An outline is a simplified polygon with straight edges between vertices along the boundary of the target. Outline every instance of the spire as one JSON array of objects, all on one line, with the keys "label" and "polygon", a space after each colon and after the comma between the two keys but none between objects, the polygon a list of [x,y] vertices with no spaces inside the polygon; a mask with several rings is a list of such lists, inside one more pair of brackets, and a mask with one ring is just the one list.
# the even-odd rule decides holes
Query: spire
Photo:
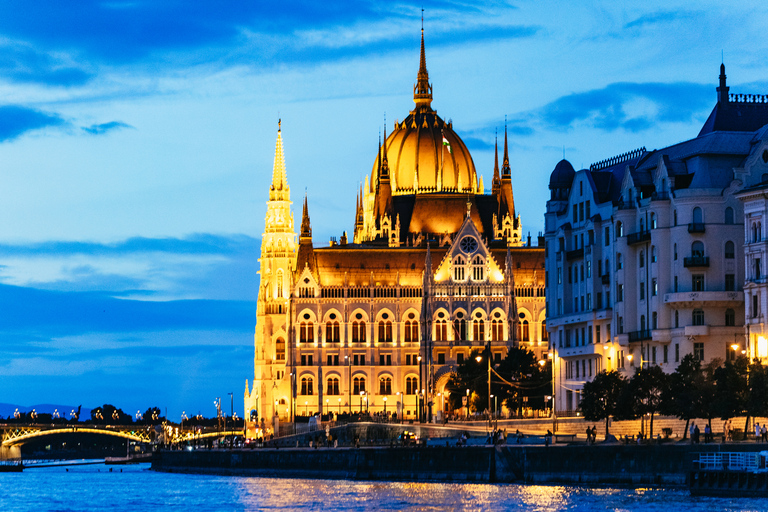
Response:
[{"label": "spire", "polygon": [[381,169],[381,175],[383,179],[389,180],[389,173],[387,153],[386,145],[387,139],[386,128],[386,124],[385,122],[384,130],[382,154]]},{"label": "spire", "polygon": [[423,22],[423,16],[422,18],[421,40],[420,63],[417,78],[417,83],[414,87],[414,101],[418,110],[427,111],[432,111],[430,106],[432,99],[432,87],[429,81],[429,77],[426,64]]},{"label": "spire", "polygon": [[493,173],[492,184],[492,191],[494,194],[497,193],[500,188],[501,182],[499,171],[498,152],[498,138],[496,135],[495,146],[495,160]]},{"label": "spire", "polygon": [[273,179],[270,191],[270,199],[275,200],[280,200],[284,198],[276,196],[283,194],[276,194],[276,192],[288,192],[289,188],[287,183],[283,150],[283,146],[281,134],[281,120],[279,120],[273,169]]},{"label": "spire", "polygon": [[307,196],[305,192],[305,197],[303,205],[300,238],[307,238],[311,239],[312,233],[308,211]]},{"label": "spire", "polygon": [[505,128],[504,147],[504,151],[502,169],[502,177],[507,178],[511,178],[511,172],[509,160],[508,149],[508,143],[507,132],[506,119],[505,121]]},{"label": "spire", "polygon": [[725,68],[724,63],[721,63],[720,69],[719,82],[719,87],[717,87],[717,91],[718,103],[725,104],[727,105],[729,102],[729,88],[726,84],[726,79]]}]

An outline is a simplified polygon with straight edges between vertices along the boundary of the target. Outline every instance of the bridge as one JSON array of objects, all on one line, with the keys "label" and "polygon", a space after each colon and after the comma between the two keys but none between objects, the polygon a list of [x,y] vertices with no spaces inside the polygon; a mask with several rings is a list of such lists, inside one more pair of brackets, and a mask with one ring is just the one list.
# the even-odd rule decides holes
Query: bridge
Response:
[{"label": "bridge", "polygon": [[220,430],[216,427],[193,428],[181,429],[172,425],[162,426],[158,430],[153,426],[127,425],[52,424],[45,425],[37,424],[18,424],[14,425],[0,425],[0,459],[18,456],[20,446],[31,440],[45,436],[65,434],[98,434],[122,438],[132,442],[152,444],[162,442],[170,444],[174,444],[234,436],[244,435],[242,430]]}]

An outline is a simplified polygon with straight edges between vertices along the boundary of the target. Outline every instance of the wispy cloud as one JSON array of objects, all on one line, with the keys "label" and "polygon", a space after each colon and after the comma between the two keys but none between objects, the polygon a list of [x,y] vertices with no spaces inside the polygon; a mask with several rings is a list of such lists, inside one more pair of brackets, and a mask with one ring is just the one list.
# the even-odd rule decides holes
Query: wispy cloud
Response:
[{"label": "wispy cloud", "polygon": [[623,28],[628,29],[638,28],[663,23],[667,23],[682,20],[687,20],[695,17],[700,14],[694,11],[682,10],[664,10],[646,14],[645,14],[625,24]]},{"label": "wispy cloud", "polygon": [[604,88],[564,96],[546,105],[534,114],[548,128],[558,130],[566,130],[581,126],[610,131],[621,129],[633,132],[645,130],[657,123],[689,122],[711,104],[712,96],[711,86],[686,82],[666,83],[629,83],[624,82],[611,84]]},{"label": "wispy cloud", "polygon": [[100,124],[94,124],[90,126],[86,127],[82,127],[81,129],[86,132],[93,135],[101,135],[114,130],[125,128],[135,128],[128,124],[118,121],[109,122]]},{"label": "wispy cloud", "polygon": [[61,126],[67,123],[57,114],[48,113],[33,109],[16,105],[0,106],[0,142],[10,141],[28,132],[45,128]]},{"label": "wispy cloud", "polygon": [[64,55],[41,52],[34,48],[30,44],[6,41],[0,41],[0,76],[11,81],[25,83],[38,83],[53,86],[68,86],[81,85],[87,82],[94,74],[81,68]]}]

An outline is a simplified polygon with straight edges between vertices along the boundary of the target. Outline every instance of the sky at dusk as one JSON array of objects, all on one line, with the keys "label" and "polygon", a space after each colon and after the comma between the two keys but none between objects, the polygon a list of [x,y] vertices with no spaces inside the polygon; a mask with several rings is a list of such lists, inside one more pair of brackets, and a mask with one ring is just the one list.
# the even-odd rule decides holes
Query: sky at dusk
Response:
[{"label": "sky at dusk", "polygon": [[245,378],[252,379],[259,246],[270,182],[278,117],[282,122],[287,173],[297,218],[306,189],[316,246],[353,228],[356,189],[374,164],[379,131],[409,114],[418,64],[422,4],[428,71],[435,91],[432,105],[466,143],[487,186],[492,181],[494,132],[508,128],[513,187],[525,234],[542,231],[549,173],[564,154],[576,168],[640,147],[657,148],[694,137],[714,105],[722,51],[732,93],[768,93],[768,3],[694,2],[432,1],[420,2],[250,1],[222,2],[154,1],[0,2],[0,402],[24,405],[52,403],[89,407],[110,403],[130,413],[159,405],[176,421],[180,413],[214,415],[213,398],[233,392],[235,409],[241,416]]}]

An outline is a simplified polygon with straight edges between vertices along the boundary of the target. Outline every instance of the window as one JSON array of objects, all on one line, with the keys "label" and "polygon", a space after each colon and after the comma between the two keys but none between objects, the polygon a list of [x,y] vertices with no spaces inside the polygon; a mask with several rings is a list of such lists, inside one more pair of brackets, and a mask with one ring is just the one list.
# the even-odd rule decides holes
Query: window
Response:
[{"label": "window", "polygon": [[693,210],[693,223],[703,223],[703,216],[702,209],[699,207],[695,207]]},{"label": "window", "polygon": [[761,260],[760,258],[756,258],[755,257],[753,266],[754,270],[754,275],[755,279],[761,279],[762,275],[761,268]]},{"label": "window", "polygon": [[463,312],[457,312],[457,317],[454,321],[454,335],[457,340],[466,340],[467,338],[466,320],[463,317]]},{"label": "window", "polygon": [[310,377],[302,377],[301,382],[301,395],[313,395],[313,379]]},{"label": "window", "polygon": [[573,213],[572,218],[573,216],[573,222],[574,224],[578,222],[578,205],[576,204],[574,204],[572,209]]},{"label": "window", "polygon": [[652,312],[652,318],[651,329],[655,330],[656,329],[658,328],[658,316],[657,312]]},{"label": "window", "polygon": [[674,276],[674,292],[677,293],[678,291],[678,276]]},{"label": "window", "polygon": [[476,256],[472,261],[472,265],[473,279],[475,281],[484,281],[484,275],[485,265],[484,260],[480,256]]},{"label": "window", "polygon": [[692,291],[704,291],[704,274],[692,274]]},{"label": "window", "polygon": [[657,360],[657,348],[658,347],[654,346],[652,348],[651,346],[652,356],[651,360],[652,364],[656,364]]},{"label": "window", "polygon": [[673,245],[673,259],[675,260],[679,259],[678,258],[677,244],[675,242]]},{"label": "window", "polygon": [[443,352],[441,352],[437,354],[438,364],[443,365],[445,364],[445,353]]},{"label": "window", "polygon": [[645,260],[644,251],[641,250],[639,253],[639,267],[642,268],[643,268],[645,264]]},{"label": "window", "polygon": [[725,291],[735,291],[735,274],[725,274]]},{"label": "window", "polygon": [[405,395],[416,395],[418,388],[418,379],[415,377],[407,377],[406,380]]},{"label": "window", "polygon": [[444,319],[435,321],[435,341],[447,341],[447,321]]},{"label": "window", "polygon": [[725,245],[725,258],[728,259],[734,259],[735,257],[735,247],[733,242],[731,241],[727,241]]},{"label": "window", "polygon": [[353,393],[358,396],[361,392],[365,392],[366,389],[365,384],[365,378],[363,377],[355,377],[353,380]]},{"label": "window", "polygon": [[[361,321],[355,320],[352,324],[352,342],[366,342],[366,325],[365,321]],[[362,317],[361,313],[357,313],[358,316]]]},{"label": "window", "polygon": [[521,340],[524,341],[530,341],[529,328],[529,324],[528,320],[523,320],[522,325],[521,323],[522,329],[522,336]]},{"label": "window", "polygon": [[704,246],[703,242],[699,241],[694,241],[691,246],[691,253],[692,257],[696,258],[700,258],[704,257]]},{"label": "window", "polygon": [[604,244],[605,246],[609,246],[610,234],[610,229],[607,225],[604,230]]},{"label": "window", "polygon": [[730,225],[734,224],[734,212],[733,208],[729,207],[728,206],[725,210],[725,214],[724,221],[725,224]]},{"label": "window", "polygon": [[652,263],[656,263],[657,261],[657,253],[656,248],[655,246],[651,246],[651,261]]},{"label": "window", "polygon": [[679,344],[675,344],[675,362],[679,362],[680,360],[680,355]]},{"label": "window", "polygon": [[307,342],[314,342],[314,325],[312,321],[308,322],[300,322],[300,342],[304,343]]},{"label": "window", "polygon": [[673,225],[676,226],[678,225],[678,217],[677,212],[675,209],[673,212]]},{"label": "window", "polygon": [[621,237],[623,237],[623,225],[621,221],[616,222],[615,234],[617,239]]},{"label": "window", "polygon": [[275,345],[275,359],[278,361],[284,361],[286,353],[285,340],[279,337]]},{"label": "window", "polygon": [[664,364],[668,363],[668,345],[664,345],[663,348],[663,362]]},{"label": "window", "polygon": [[622,302],[623,300],[624,285],[622,284],[617,284],[616,302]]},{"label": "window", "polygon": [[493,319],[491,323],[492,329],[492,340],[499,341],[503,341],[503,322],[499,319]]},{"label": "window", "polygon": [[694,343],[693,346],[693,354],[696,359],[703,362],[704,360],[704,343],[698,342],[700,343]]},{"label": "window", "polygon": [[645,315],[641,315],[640,320],[640,329],[641,331],[645,331],[646,329],[646,319]]},{"label": "window", "polygon": [[752,295],[752,318],[755,318],[759,316],[759,297],[756,295]]},{"label": "window", "polygon": [[365,354],[360,354],[362,355],[354,355],[353,362],[354,366],[355,365],[365,366],[365,362],[366,358]]},{"label": "window", "polygon": [[312,353],[307,355],[301,355],[301,366],[312,366],[313,364],[313,357]]},{"label": "window", "polygon": [[623,334],[624,332],[624,325],[623,318],[622,316],[618,316],[618,334]]},{"label": "window", "polygon": [[379,395],[392,395],[392,379],[389,377],[380,377],[380,384]]},{"label": "window", "polygon": [[704,314],[703,310],[699,309],[695,309],[692,314],[692,325],[697,326],[701,326],[705,325],[704,322]]},{"label": "window", "polygon": [[585,206],[586,213],[585,215],[587,220],[591,217],[590,210],[590,201],[586,201]]},{"label": "window", "polygon": [[642,283],[641,281],[639,290],[640,300],[645,300],[645,283]]},{"label": "window", "polygon": [[601,335],[600,337],[601,332],[601,328],[598,324],[596,327],[595,325],[595,343],[600,343],[601,341]]},{"label": "window", "polygon": [[410,312],[408,318],[404,323],[404,342],[412,342],[419,341],[419,324],[417,320],[415,320],[415,314]]},{"label": "window", "polygon": [[326,323],[326,342],[340,342],[340,325],[338,321],[330,321]]},{"label": "window", "polygon": [[328,353],[327,358],[327,366],[338,366],[339,364],[339,355],[337,354],[333,355]]},{"label": "window", "polygon": [[735,326],[735,311],[732,309],[727,309],[725,312],[725,326]]},{"label": "window", "polygon": [[586,276],[587,278],[591,278],[592,277],[591,262],[592,261],[588,261],[586,264]]},{"label": "window", "polygon": [[651,295],[653,296],[657,296],[658,294],[658,286],[657,279],[655,278],[652,279]]},{"label": "window", "polygon": [[657,218],[655,213],[651,213],[650,222],[650,229],[656,229],[657,227]]},{"label": "window", "polygon": [[459,364],[459,365],[464,363],[464,354],[462,353],[457,353],[457,364]]},{"label": "window", "polygon": [[277,271],[276,278],[276,297],[279,298],[283,298],[283,273],[282,269],[281,269]]},{"label": "window", "polygon": [[675,328],[679,328],[679,311],[677,310],[675,310]]},{"label": "window", "polygon": [[339,384],[339,379],[335,377],[332,377],[327,380],[327,389],[326,394],[331,395],[340,395]]},{"label": "window", "polygon": [[381,320],[378,324],[378,342],[392,342],[392,322],[388,320]]},{"label": "window", "polygon": [[622,256],[621,253],[617,253],[616,256],[616,269],[619,270],[623,268]]},{"label": "window", "polygon": [[466,263],[462,256],[458,256],[454,262],[454,281],[464,281],[465,277],[465,265]]},{"label": "window", "polygon": [[582,202],[583,203],[579,203],[579,221],[583,221],[584,219],[584,203]]}]

